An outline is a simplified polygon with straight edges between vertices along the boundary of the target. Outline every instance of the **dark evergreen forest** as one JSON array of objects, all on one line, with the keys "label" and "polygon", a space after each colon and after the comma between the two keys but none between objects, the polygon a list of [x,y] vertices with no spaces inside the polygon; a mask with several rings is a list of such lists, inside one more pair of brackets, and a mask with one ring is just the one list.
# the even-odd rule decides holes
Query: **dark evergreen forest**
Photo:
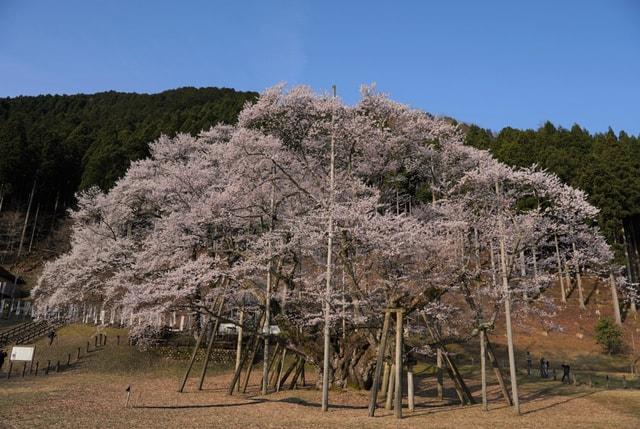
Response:
[{"label": "dark evergreen forest", "polygon": [[223,88],[182,88],[155,94],[145,94],[109,92],[86,95],[48,95],[0,99],[0,198],[4,198],[3,207],[25,211],[35,180],[36,184],[34,201],[40,203],[44,211],[51,211],[57,199],[62,207],[71,204],[75,191],[95,185],[107,190],[125,172],[131,161],[145,157],[148,153],[148,143],[165,134],[180,132],[197,133],[218,123],[233,123],[245,102],[254,99],[258,94]]}]

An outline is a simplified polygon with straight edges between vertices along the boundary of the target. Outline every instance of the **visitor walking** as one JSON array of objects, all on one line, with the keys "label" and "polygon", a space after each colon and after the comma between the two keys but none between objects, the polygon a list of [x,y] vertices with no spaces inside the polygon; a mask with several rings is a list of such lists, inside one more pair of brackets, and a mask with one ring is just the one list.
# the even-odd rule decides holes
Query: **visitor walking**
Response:
[{"label": "visitor walking", "polygon": [[56,336],[57,336],[55,330],[51,330],[48,334],[49,342],[49,346],[51,346]]},{"label": "visitor walking", "polygon": [[561,365],[563,370],[562,383],[565,383],[565,379],[567,384],[570,384],[570,367],[568,364],[564,363]]}]

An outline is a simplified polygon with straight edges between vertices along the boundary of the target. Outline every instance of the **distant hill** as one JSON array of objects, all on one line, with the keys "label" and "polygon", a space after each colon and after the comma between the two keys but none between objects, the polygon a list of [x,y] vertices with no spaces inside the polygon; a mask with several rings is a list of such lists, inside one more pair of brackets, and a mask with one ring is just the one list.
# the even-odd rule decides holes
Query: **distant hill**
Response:
[{"label": "distant hill", "polygon": [[61,206],[71,203],[76,190],[95,185],[108,189],[126,170],[131,160],[143,158],[148,154],[148,144],[162,134],[174,134],[178,132],[196,133],[220,122],[234,123],[245,102],[256,98],[256,93],[223,88],[198,88],[186,87],[153,94],[122,93],[113,91],[88,95],[45,95],[30,97],[0,98],[0,198],[4,195],[4,210],[8,208],[25,210],[34,180],[37,181],[35,201],[41,202],[44,212],[52,210],[57,195]]}]

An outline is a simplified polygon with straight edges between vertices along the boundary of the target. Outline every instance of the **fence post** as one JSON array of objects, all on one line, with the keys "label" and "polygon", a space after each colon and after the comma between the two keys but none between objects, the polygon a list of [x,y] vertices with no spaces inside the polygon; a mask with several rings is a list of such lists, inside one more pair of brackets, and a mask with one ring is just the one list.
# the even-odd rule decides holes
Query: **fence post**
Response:
[{"label": "fence post", "polygon": [[56,366],[56,372],[57,374],[60,370],[60,362],[58,359]]},{"label": "fence post", "polygon": [[38,374],[39,365],[39,361],[36,362],[35,373],[36,378]]},{"label": "fence post", "polygon": [[71,366],[70,365],[71,355],[72,354],[68,353],[67,367]]},{"label": "fence post", "polygon": [[116,340],[117,341],[116,344],[117,345],[119,346],[120,342],[120,337],[121,336],[117,335]]},{"label": "fence post", "polygon": [[77,360],[81,359],[80,358],[80,352],[81,348],[79,346],[77,349]]},{"label": "fence post", "polygon": [[98,338],[97,334],[94,338],[94,347],[97,348],[98,346]]},{"label": "fence post", "polygon": [[89,340],[86,344],[86,352],[89,353],[90,344]]},{"label": "fence post", "polygon": [[9,367],[7,375],[7,379],[9,379],[12,371],[13,361],[10,360],[9,363]]},{"label": "fence post", "polygon": [[22,376],[24,378],[26,372],[27,362],[25,361],[23,365]]},{"label": "fence post", "polygon": [[45,375],[48,375],[50,370],[50,362],[52,361],[48,360],[47,361],[47,366],[45,371]]},{"label": "fence post", "polygon": [[105,334],[104,336],[103,345],[106,346],[107,344],[107,335]]}]

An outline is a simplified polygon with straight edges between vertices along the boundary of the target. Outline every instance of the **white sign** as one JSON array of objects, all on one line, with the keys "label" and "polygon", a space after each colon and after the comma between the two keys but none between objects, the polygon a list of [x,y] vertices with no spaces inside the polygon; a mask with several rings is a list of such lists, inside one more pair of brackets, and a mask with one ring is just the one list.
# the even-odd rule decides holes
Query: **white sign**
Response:
[{"label": "white sign", "polygon": [[32,361],[34,356],[35,350],[35,346],[14,346],[11,351],[10,358],[11,361]]}]

